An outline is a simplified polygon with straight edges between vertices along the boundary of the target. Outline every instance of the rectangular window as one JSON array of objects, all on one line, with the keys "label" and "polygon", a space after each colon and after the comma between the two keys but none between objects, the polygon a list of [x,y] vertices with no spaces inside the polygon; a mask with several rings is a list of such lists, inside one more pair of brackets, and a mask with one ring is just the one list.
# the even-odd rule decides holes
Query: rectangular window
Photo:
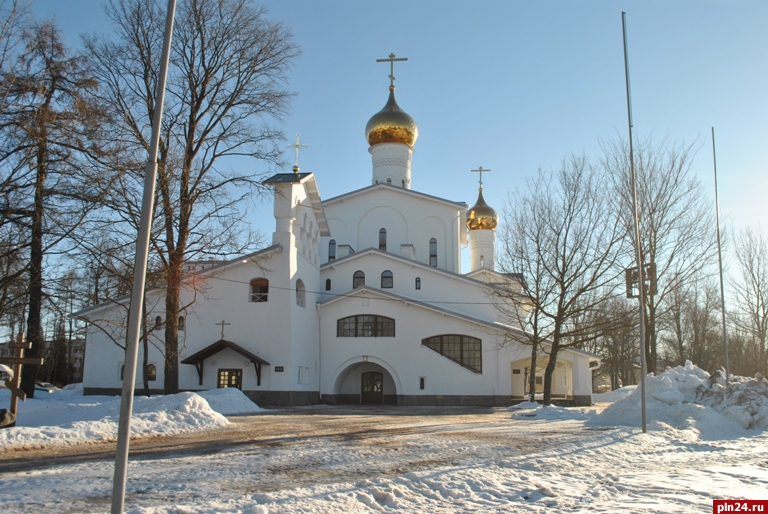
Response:
[{"label": "rectangular window", "polygon": [[262,279],[252,279],[250,282],[250,302],[260,303],[268,301],[269,281],[266,279],[260,278]]}]

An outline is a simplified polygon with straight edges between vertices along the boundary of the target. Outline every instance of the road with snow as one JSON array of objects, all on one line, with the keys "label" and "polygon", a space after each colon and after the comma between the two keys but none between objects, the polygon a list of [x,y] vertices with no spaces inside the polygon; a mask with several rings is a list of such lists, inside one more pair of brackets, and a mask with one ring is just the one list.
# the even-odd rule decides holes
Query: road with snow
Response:
[{"label": "road with snow", "polygon": [[[633,388],[595,397],[605,401],[587,409],[529,406],[516,410],[467,408],[318,406],[268,411],[256,406],[237,390],[223,390],[136,399],[134,417],[137,439],[133,442],[128,474],[126,513],[137,514],[418,513],[613,512],[650,513],[712,512],[713,499],[768,499],[768,380],[735,378],[728,390],[697,367],[687,364],[648,380],[648,433],[639,430],[639,396]],[[83,397],[75,388],[25,402],[19,416],[27,425],[0,431],[0,512],[41,513],[102,513],[110,510],[114,462],[113,450],[119,399],[111,397]]]}]

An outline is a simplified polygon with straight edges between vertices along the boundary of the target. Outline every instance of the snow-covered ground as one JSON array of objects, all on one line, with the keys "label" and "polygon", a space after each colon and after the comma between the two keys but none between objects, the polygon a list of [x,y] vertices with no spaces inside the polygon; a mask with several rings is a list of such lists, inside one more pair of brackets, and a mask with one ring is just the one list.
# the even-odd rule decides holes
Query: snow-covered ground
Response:
[{"label": "snow-covered ground", "polygon": [[[447,513],[470,512],[711,512],[713,499],[768,499],[768,383],[761,377],[750,379],[735,377],[726,391],[722,380],[688,364],[647,380],[648,433],[641,433],[639,387],[595,395],[596,408],[541,407],[532,403],[490,414],[456,416],[456,421],[433,423],[427,435],[417,417],[398,416],[399,429],[377,437],[306,437],[284,444],[241,444],[220,451],[132,458],[128,475],[126,513],[289,513],[378,512]],[[19,426],[0,430],[0,446],[4,457],[24,458],[24,448],[82,445],[115,438],[119,398],[82,396],[77,388],[44,394],[19,405]],[[3,473],[0,477],[0,512],[108,512],[114,461],[93,460]],[[263,412],[235,389],[227,389],[197,394],[187,393],[161,398],[136,398],[133,432],[142,436],[182,434],[202,430],[217,430],[231,423],[223,415],[259,413]],[[307,426],[324,407],[306,408],[306,418],[291,416]],[[0,406],[8,405],[8,392],[0,390]],[[277,422],[284,422],[279,414],[267,414]]]}]

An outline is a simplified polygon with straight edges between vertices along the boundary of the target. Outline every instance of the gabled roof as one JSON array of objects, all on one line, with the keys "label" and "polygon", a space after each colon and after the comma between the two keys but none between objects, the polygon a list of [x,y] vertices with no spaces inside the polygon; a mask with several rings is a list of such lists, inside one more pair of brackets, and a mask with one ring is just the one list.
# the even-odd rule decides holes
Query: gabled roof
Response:
[{"label": "gabled roof", "polygon": [[266,365],[270,365],[269,363],[238,345],[230,341],[221,338],[220,340],[186,358],[181,361],[182,364],[198,364],[202,362],[206,359],[225,349],[230,349],[242,355],[251,361],[255,363]]},{"label": "gabled roof", "polygon": [[391,300],[399,301],[409,306],[413,305],[428,310],[445,315],[447,315],[502,332],[511,333],[522,336],[525,334],[522,330],[489,320],[473,316],[412,297],[402,295],[371,287],[366,285],[337,296],[320,303],[320,308],[354,297],[358,297],[367,294],[373,294]]},{"label": "gabled roof", "polygon": [[[320,303],[320,308],[354,297],[358,297],[367,294],[377,295],[389,300],[399,301],[408,306],[415,306],[482,326],[501,333],[510,334],[521,337],[527,337],[526,333],[521,329],[497,322],[475,317],[461,312],[456,311],[414,298],[371,287],[366,285],[337,296]],[[596,359],[602,359],[602,356],[583,350],[571,347],[560,348],[560,352],[570,352]],[[550,341],[543,341],[542,344],[551,345]]]},{"label": "gabled roof", "polygon": [[[246,264],[257,258],[263,258],[275,253],[282,251],[282,247],[279,243],[266,248],[259,250],[225,261],[220,261],[203,270],[196,271],[197,276],[206,276],[233,266]],[[69,315],[75,318],[82,319],[95,312],[117,305],[124,305],[130,302],[131,296],[130,294],[110,299],[96,305],[84,308]],[[145,291],[147,295],[164,294],[166,288],[157,288]]]},{"label": "gabled roof", "polygon": [[[380,256],[391,260],[398,261],[409,266],[420,268],[428,272],[440,274],[452,279],[463,280],[475,286],[485,287],[487,283],[472,277],[478,273],[472,273],[464,275],[455,273],[447,270],[429,265],[425,263],[380,250],[374,247],[370,247],[361,251],[322,264],[320,268],[322,270],[345,264],[372,255]],[[499,276],[501,280],[506,278],[504,275],[488,270],[484,270]]]},{"label": "gabled roof", "polygon": [[466,210],[469,206],[464,202],[456,202],[413,190],[394,186],[390,184],[383,183],[375,184],[335,197],[322,201],[325,207],[350,199],[367,194],[373,191],[380,190],[384,190],[393,192],[418,199],[424,199],[460,210]]}]

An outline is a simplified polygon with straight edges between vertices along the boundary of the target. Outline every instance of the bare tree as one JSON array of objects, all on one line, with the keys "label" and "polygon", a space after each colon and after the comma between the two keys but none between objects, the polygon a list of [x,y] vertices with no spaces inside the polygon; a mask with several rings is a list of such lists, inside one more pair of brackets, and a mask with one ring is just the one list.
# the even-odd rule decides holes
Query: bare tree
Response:
[{"label": "bare tree", "polygon": [[768,242],[759,225],[757,229],[747,227],[736,235],[734,244],[737,266],[736,275],[732,281],[730,289],[735,300],[737,312],[731,316],[732,323],[736,324],[742,334],[752,341],[756,349],[756,355],[758,362],[758,369],[764,376],[768,374],[768,367],[766,347],[768,338]]},{"label": "bare tree", "polygon": [[[674,303],[673,292],[701,278],[701,274],[713,264],[715,259],[714,212],[699,182],[691,173],[693,153],[692,146],[665,140],[657,141],[649,137],[635,141],[634,153],[641,240],[641,256],[644,264],[656,263],[657,292],[654,296],[646,295],[645,315],[646,360],[652,370],[656,369],[659,335],[659,321]],[[628,143],[624,141],[603,143],[603,165],[606,176],[613,184],[612,196],[617,199],[627,234],[634,234],[634,211],[632,206]],[[632,262],[629,256],[625,262]]]},{"label": "bare tree", "polygon": [[[45,258],[63,242],[69,239],[95,205],[104,186],[97,175],[91,173],[86,162],[99,151],[90,145],[91,136],[98,128],[98,111],[85,100],[84,93],[95,88],[98,83],[83,68],[81,58],[71,55],[61,42],[61,36],[52,22],[32,25],[21,37],[23,48],[4,72],[0,88],[5,101],[0,125],[7,158],[13,160],[15,170],[24,171],[24,179],[14,183],[14,190],[7,197],[9,211],[20,215],[13,223],[29,236],[22,241],[23,247],[28,249],[30,257],[25,271],[28,279],[27,338],[31,345],[30,356],[37,356],[43,344],[42,314],[44,297],[43,279]],[[29,396],[33,396],[36,367],[27,365],[20,385]]]},{"label": "bare tree", "polygon": [[549,357],[544,374],[544,404],[551,404],[551,381],[560,349],[581,345],[603,333],[607,327],[584,322],[610,297],[619,272],[617,264],[622,254],[625,239],[623,228],[606,196],[596,169],[582,156],[571,156],[563,161],[557,173],[539,172],[536,177],[527,181],[525,190],[510,197],[503,211],[499,265],[504,272],[522,273],[522,295],[506,295],[505,299],[513,308],[501,312],[526,330],[529,342],[534,348],[546,342]]},{"label": "bare tree", "polygon": [[661,332],[661,339],[665,347],[664,355],[667,362],[681,364],[689,360],[703,369],[713,370],[723,365],[722,332],[718,321],[720,313],[720,300],[719,289],[710,283],[697,283],[692,285],[681,287],[671,293],[670,305],[660,322]]},{"label": "bare tree", "polygon": [[[286,113],[291,95],[286,89],[287,74],[299,52],[287,27],[268,19],[265,11],[244,0],[187,0],[178,4],[158,165],[158,224],[151,241],[166,273],[165,320],[178,319],[184,262],[202,253],[229,253],[252,247],[253,239],[241,222],[247,211],[242,203],[263,191],[256,166],[261,162],[263,171],[280,159],[281,152],[277,144],[284,136],[268,124]],[[148,150],[164,16],[164,3],[153,0],[113,0],[106,10],[114,25],[114,39],[89,39],[87,46],[92,56],[92,68],[104,85],[102,99],[113,113],[115,141],[126,150],[125,167],[139,179],[142,160]],[[165,323],[165,349],[164,390],[168,393],[178,392],[179,333],[177,323]],[[234,162],[235,156],[252,159]]]}]

